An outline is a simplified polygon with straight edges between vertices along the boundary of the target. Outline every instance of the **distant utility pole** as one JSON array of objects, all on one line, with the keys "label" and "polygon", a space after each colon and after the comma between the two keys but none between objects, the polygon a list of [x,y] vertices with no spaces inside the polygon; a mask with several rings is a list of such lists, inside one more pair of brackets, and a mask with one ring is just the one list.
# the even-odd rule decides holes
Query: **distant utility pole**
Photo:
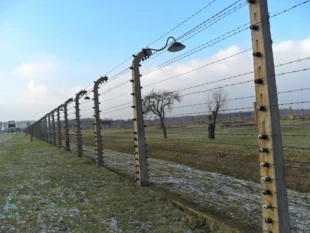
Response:
[{"label": "distant utility pole", "polygon": [[290,221],[288,209],[287,193],[286,186],[283,151],[277,93],[272,46],[267,0],[247,0],[249,4],[251,22],[253,54],[254,60],[255,86],[257,110],[257,121],[258,127],[260,152],[259,156],[260,164],[260,170],[262,194],[262,220],[263,232],[274,233],[290,233]]}]

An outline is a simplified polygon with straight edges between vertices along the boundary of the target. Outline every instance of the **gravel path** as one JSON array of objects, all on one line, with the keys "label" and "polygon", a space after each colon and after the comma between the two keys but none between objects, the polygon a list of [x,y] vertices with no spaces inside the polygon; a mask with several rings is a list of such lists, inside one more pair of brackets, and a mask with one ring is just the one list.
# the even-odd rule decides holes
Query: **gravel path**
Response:
[{"label": "gravel path", "polygon": [[[238,179],[228,176],[215,173],[198,170],[187,166],[158,159],[148,158],[150,181],[155,184],[170,191],[178,194],[202,206],[219,211],[231,217],[241,223],[248,224],[257,227],[261,227],[261,208],[260,185],[254,182]],[[310,193],[303,193],[288,189],[289,207],[292,228],[292,232],[305,233],[310,229]],[[104,161],[105,165],[133,177],[135,172],[134,164],[134,156],[129,154],[121,153],[109,150],[104,150]],[[84,147],[84,153],[89,156],[93,156],[94,147]]]}]

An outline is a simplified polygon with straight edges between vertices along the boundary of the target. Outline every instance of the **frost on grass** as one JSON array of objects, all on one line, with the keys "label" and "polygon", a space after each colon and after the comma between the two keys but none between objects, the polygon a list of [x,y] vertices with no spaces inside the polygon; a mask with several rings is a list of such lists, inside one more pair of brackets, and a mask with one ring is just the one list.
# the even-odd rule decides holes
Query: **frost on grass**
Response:
[{"label": "frost on grass", "polygon": [[117,227],[117,220],[114,218],[112,218],[110,224],[110,228],[111,232],[117,232],[118,228]]},{"label": "frost on grass", "polygon": [[[1,161],[0,166],[0,232],[147,232],[154,231],[157,227],[161,228],[161,232],[173,232],[169,229],[176,229],[175,232],[180,232],[184,229],[192,228],[185,222],[179,222],[174,219],[179,217],[186,215],[174,207],[153,199],[143,192],[139,192],[131,183],[123,182],[118,175],[107,170],[104,171],[91,165],[88,160],[76,157],[45,144],[36,140],[32,143],[23,136],[13,136],[13,139],[0,144],[0,150],[5,152],[0,154]],[[165,224],[161,224],[157,219],[164,216],[168,219]],[[128,161],[124,168],[132,163]],[[156,211],[150,211],[153,207]],[[144,204],[140,205],[141,200]]]},{"label": "frost on grass", "polygon": [[[200,205],[214,210],[227,215],[241,223],[248,224],[253,226],[260,227],[261,223],[261,200],[260,185],[251,181],[243,180],[220,174],[198,170],[187,166],[164,160],[148,158],[150,181],[155,184],[175,193],[179,194],[183,197]],[[310,229],[310,220],[308,216],[310,212],[310,193],[303,193],[288,189],[288,193],[290,217],[293,232],[306,232],[307,229]],[[104,157],[104,161],[106,166],[120,171],[133,177],[135,172],[135,165],[134,156],[129,154],[121,153],[109,150],[105,150]],[[94,149],[92,147],[84,147],[85,152],[92,156]]]},{"label": "frost on grass", "polygon": [[[119,218],[113,215],[102,219],[96,216],[89,218],[91,211],[86,211],[89,201],[88,191],[92,189],[91,183],[105,187],[107,183],[93,176],[91,182],[80,175],[80,171],[76,171],[75,178],[79,183],[72,181],[71,188],[59,185],[54,176],[45,171],[53,171],[55,165],[46,158],[52,158],[53,154],[48,151],[33,152],[28,156],[36,156],[36,161],[30,159],[23,161],[23,167],[13,170],[4,166],[0,171],[0,178],[16,180],[21,176],[27,176],[28,181],[19,183],[9,189],[6,195],[0,198],[0,232],[72,232],[72,228],[79,229],[83,221],[90,225],[100,223],[107,232],[124,232]],[[200,205],[227,215],[241,223],[250,223],[260,228],[261,216],[260,186],[255,183],[215,173],[202,171],[186,166],[171,162],[155,159],[149,159],[150,181],[153,183]],[[310,194],[297,192],[293,190],[288,190],[289,207],[293,232],[306,232],[310,227],[310,221],[308,217],[310,210]],[[104,159],[105,165],[133,177],[135,172],[135,163],[133,155],[105,150]],[[152,222],[137,222],[134,208],[128,206],[131,218],[127,224],[135,228],[134,232],[151,231],[155,228]],[[37,225],[36,230],[28,228],[30,222],[24,220],[23,216],[36,216],[33,220]],[[84,146],[84,153],[90,157],[94,157],[94,148]],[[17,222],[25,228],[19,231],[10,222]],[[90,197],[97,202],[102,202],[102,196],[95,195]],[[68,178],[59,169],[60,179]],[[0,142],[0,150],[6,152],[6,147]],[[11,140],[7,143],[13,145],[17,141]],[[64,205],[70,202],[75,202],[69,207]],[[0,141],[4,142],[5,138],[0,136]],[[37,189],[43,186],[48,188]],[[163,217],[163,222],[167,221]]]},{"label": "frost on grass", "polygon": [[0,143],[2,143],[12,138],[12,135],[10,134],[8,135],[4,134],[0,134]]}]

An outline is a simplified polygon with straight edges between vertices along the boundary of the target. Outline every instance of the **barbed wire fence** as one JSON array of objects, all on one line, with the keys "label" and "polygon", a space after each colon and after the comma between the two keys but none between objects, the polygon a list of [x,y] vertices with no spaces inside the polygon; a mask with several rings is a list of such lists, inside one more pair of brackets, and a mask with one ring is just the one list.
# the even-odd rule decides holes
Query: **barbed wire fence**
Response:
[{"label": "barbed wire fence", "polygon": [[[298,82],[299,74],[309,74],[310,68],[309,62],[310,56],[302,56],[273,65],[273,58],[271,47],[271,39],[269,33],[269,20],[289,14],[293,10],[304,5],[309,4],[310,0],[300,2],[276,13],[268,13],[266,1],[234,1],[225,8],[176,37],[180,43],[193,39],[203,31],[208,29],[249,5],[251,20],[217,36],[172,58],[139,72],[140,60],[142,66],[150,64],[163,55],[167,51],[155,52],[151,57],[145,50],[126,59],[110,70],[93,84],[89,84],[69,101],[47,114],[27,129],[28,133],[51,144],[72,152],[81,157],[90,158],[93,163],[120,171],[133,177],[139,186],[146,186],[152,183],[183,197],[199,205],[216,211],[244,225],[267,232],[302,232],[310,228],[310,222],[307,217],[310,208],[309,145],[309,100],[306,94],[310,89],[302,83],[298,87],[290,88],[282,83]],[[142,112],[142,101],[141,90],[145,94],[161,85],[168,86],[182,96],[182,102],[174,106],[173,110],[166,115],[165,123],[168,128],[168,138],[164,139],[159,121]],[[249,32],[251,29],[253,46],[239,51],[235,51],[226,56],[216,57],[190,69],[179,69],[175,72],[169,72],[172,66],[224,41],[232,41],[235,36]],[[207,130],[209,110],[205,99],[207,94],[220,89],[226,89],[229,95],[226,108],[220,110],[216,125],[215,139],[209,139]],[[216,77],[201,77],[196,73],[225,66],[224,63],[237,60],[254,60],[254,66],[247,62],[244,68],[228,75],[220,72]],[[147,46],[151,46],[208,8],[216,4],[214,0],[159,37]],[[292,64],[298,64],[298,68],[291,68]],[[187,82],[181,87],[178,83]],[[132,65],[127,64],[133,59]],[[275,85],[277,81],[278,91]]]}]

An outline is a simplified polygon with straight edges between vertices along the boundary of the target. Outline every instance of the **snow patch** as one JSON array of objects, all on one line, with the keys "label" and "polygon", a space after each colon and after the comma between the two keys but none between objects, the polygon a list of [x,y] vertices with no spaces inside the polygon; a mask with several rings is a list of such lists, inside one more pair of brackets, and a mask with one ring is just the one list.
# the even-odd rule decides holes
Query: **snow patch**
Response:
[{"label": "snow patch", "polygon": [[109,227],[110,225],[110,229],[116,232],[118,230],[117,225],[117,220],[114,218],[112,218]]},{"label": "snow patch", "polygon": [[[261,193],[260,185],[251,181],[244,180],[212,172],[201,171],[187,166],[172,162],[158,159],[149,158],[150,181],[157,185],[184,196],[202,206],[220,211],[230,216],[240,223],[251,223],[258,227],[261,227]],[[291,222],[293,228],[293,232],[304,232],[310,228],[310,220],[307,216],[310,209],[310,193],[303,193],[293,190],[288,190],[289,207]],[[104,150],[105,156],[105,162],[107,166],[134,177],[135,169],[135,163],[134,156],[130,154],[121,153],[109,150]],[[84,152],[93,155],[94,147],[84,146]],[[303,221],[298,220],[303,218]]]}]

